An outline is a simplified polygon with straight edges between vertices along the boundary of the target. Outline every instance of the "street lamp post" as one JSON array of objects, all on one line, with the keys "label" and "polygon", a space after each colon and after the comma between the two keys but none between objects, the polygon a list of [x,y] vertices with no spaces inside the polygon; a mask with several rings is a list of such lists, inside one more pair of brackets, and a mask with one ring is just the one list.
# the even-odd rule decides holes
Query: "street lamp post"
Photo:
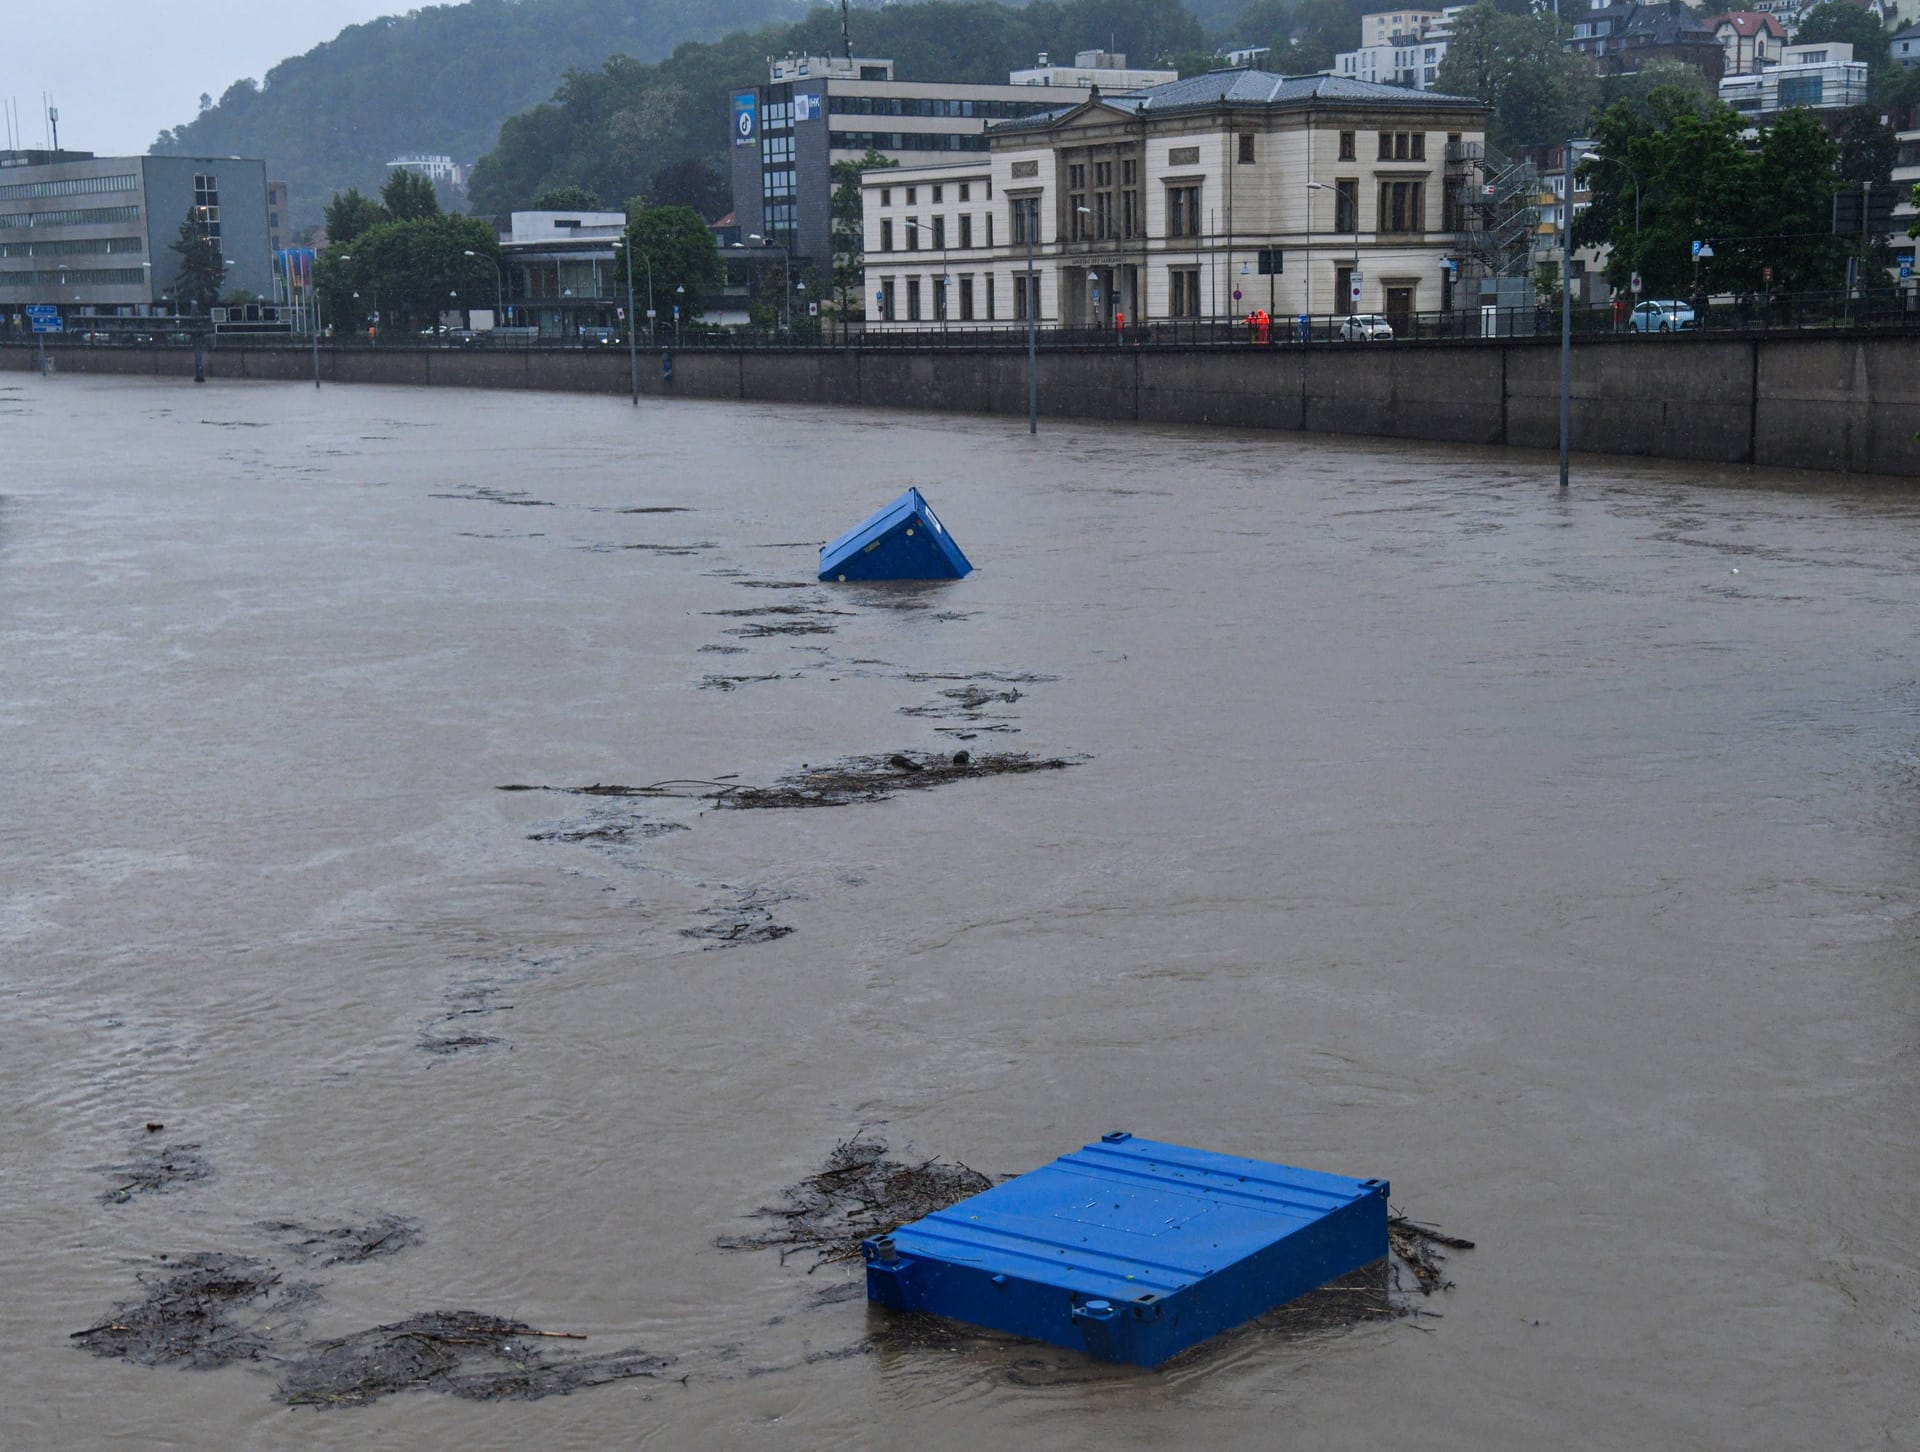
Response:
[{"label": "street lamp post", "polygon": [[[941,276],[938,281],[939,291],[938,313],[942,326],[942,334],[946,334],[950,312],[948,247],[942,230],[940,248],[942,256],[941,263]],[[914,219],[905,219],[904,226],[917,232],[930,229]]]},{"label": "street lamp post", "polygon": [[[495,327],[500,326],[504,313],[504,287],[502,273],[498,260],[488,257],[496,276],[496,294]],[[466,249],[463,255],[469,258],[476,258],[482,255],[471,249]]]},{"label": "street lamp post", "polygon": [[1024,227],[1026,246],[1026,271],[1021,280],[1024,310],[1027,316],[1028,389],[1029,399],[1029,435],[1037,434],[1037,336],[1038,288],[1034,265],[1034,233],[1037,229],[1039,213],[1038,201],[1036,197],[1019,199],[1017,203],[1022,209],[1025,219]]},{"label": "street lamp post", "polygon": [[624,255],[627,298],[627,326],[630,360],[630,381],[632,406],[638,408],[637,325],[632,268],[632,250],[629,238],[623,237],[615,241],[614,246],[621,249]]}]

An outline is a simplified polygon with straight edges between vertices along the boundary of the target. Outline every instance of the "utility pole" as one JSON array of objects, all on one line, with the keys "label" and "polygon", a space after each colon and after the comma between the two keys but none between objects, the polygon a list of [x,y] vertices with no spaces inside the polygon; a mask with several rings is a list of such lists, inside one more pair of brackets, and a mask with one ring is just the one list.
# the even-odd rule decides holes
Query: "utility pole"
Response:
[{"label": "utility pole", "polygon": [[1562,290],[1560,405],[1559,415],[1560,431],[1559,488],[1563,494],[1569,490],[1569,467],[1571,411],[1571,283],[1574,145],[1570,138],[1565,144],[1563,163],[1562,270],[1561,282]]}]

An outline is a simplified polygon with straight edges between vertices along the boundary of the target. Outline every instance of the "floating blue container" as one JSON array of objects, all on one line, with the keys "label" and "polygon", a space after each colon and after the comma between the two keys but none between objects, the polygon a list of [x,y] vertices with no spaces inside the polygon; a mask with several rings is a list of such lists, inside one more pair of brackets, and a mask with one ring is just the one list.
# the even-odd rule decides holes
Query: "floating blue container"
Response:
[{"label": "floating blue container", "polygon": [[1086,1352],[1102,1360],[1150,1366],[1388,1254],[1388,1183],[1378,1179],[1359,1180],[1112,1133],[1051,1163],[863,1245],[869,1300],[894,1310],[921,1311]]},{"label": "floating blue container", "polygon": [[964,578],[973,567],[916,488],[910,488],[904,495],[822,549],[818,579],[827,581],[930,580]]}]

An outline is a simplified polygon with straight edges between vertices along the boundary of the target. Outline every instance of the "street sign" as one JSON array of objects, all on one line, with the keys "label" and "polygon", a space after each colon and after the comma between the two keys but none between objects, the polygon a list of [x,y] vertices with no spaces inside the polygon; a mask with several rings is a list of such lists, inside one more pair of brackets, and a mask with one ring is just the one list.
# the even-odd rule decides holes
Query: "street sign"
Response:
[{"label": "street sign", "polygon": [[1352,302],[1358,303],[1362,297],[1363,274],[1354,271],[1351,275],[1350,286],[1350,298]]},{"label": "street sign", "polygon": [[1691,242],[1691,256],[1696,258],[1700,257],[1702,253],[1703,241],[1696,239]]},{"label": "street sign", "polygon": [[1913,263],[1911,258],[1903,258],[1899,265],[1899,275],[1902,280],[1910,279],[1913,274]]},{"label": "street sign", "polygon": [[1762,268],[1763,285],[1770,287],[1773,281],[1774,269],[1770,264]]},{"label": "street sign", "polygon": [[1240,289],[1235,288],[1232,295],[1233,301],[1237,303],[1242,300],[1243,295]]},{"label": "street sign", "polygon": [[810,317],[818,317],[820,312],[820,304],[816,301],[809,301],[808,308]]},{"label": "street sign", "polygon": [[22,309],[28,318],[33,319],[44,317],[59,317],[58,305],[36,304],[29,304]]},{"label": "street sign", "polygon": [[65,331],[57,305],[26,305],[24,311],[31,324],[32,332],[36,334],[59,333]]},{"label": "street sign", "polygon": [[1710,259],[1715,255],[1710,243],[1702,242],[1697,246],[1696,257],[1702,260]]},{"label": "street sign", "polygon": [[36,334],[43,334],[62,333],[64,329],[63,321],[57,316],[52,317],[37,317],[32,319],[32,332]]},{"label": "street sign", "polygon": [[1636,295],[1640,294],[1643,290],[1644,285],[1642,275],[1636,271],[1631,274],[1630,283],[1630,291]]}]

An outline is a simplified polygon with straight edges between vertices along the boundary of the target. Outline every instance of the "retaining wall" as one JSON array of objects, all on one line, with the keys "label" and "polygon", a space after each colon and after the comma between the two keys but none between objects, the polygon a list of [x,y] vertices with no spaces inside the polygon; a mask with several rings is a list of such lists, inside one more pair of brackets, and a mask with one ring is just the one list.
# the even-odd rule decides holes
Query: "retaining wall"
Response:
[{"label": "retaining wall", "polygon": [[[1374,346],[1048,349],[1039,356],[1040,410],[1045,416],[1237,427],[1550,448],[1558,445],[1558,344],[1516,340]],[[1573,447],[1582,451],[1827,470],[1920,476],[1920,336],[1831,334],[1583,339],[1573,353]],[[1027,409],[1026,359],[1018,350],[955,347],[950,349],[676,350],[672,380],[664,379],[657,352],[639,355],[639,382],[644,395],[1018,414]],[[320,349],[320,377],[331,382],[540,389],[623,395],[631,388],[625,351],[498,351],[401,347]],[[65,346],[49,349],[57,371],[191,377],[190,349]],[[313,377],[312,354],[298,348],[222,345],[208,353],[209,377],[300,381]],[[35,367],[31,345],[0,344],[0,370]]]}]

